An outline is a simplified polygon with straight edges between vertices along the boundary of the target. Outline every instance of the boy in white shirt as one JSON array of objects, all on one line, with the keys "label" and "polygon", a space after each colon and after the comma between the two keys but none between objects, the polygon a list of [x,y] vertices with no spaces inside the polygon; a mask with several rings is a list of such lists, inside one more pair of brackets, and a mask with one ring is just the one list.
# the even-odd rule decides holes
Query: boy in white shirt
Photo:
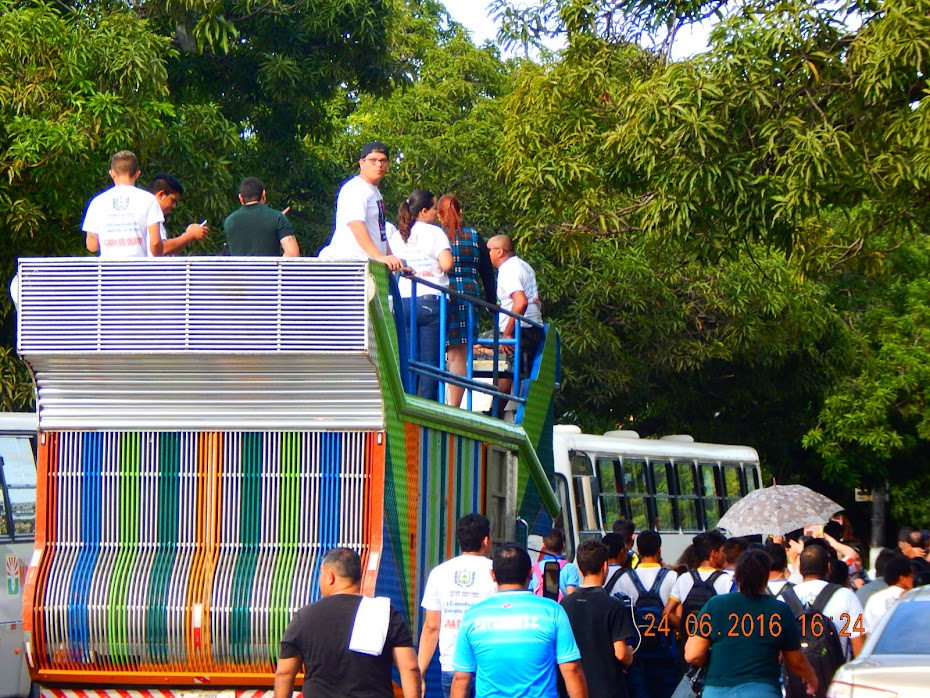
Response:
[{"label": "boy in white shirt", "polygon": [[135,183],[141,173],[136,155],[126,150],[117,152],[111,159],[109,174],[115,185],[98,195],[89,203],[81,229],[86,233],[85,243],[88,250],[99,254],[101,258],[128,258],[164,255],[164,244],[160,232],[160,225],[164,220],[162,210],[153,194],[135,187]]}]

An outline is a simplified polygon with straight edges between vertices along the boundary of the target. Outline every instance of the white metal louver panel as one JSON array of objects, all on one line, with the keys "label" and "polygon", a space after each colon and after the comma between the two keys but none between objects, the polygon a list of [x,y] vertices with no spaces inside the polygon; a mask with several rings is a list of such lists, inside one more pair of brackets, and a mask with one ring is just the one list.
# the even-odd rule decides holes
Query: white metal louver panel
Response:
[{"label": "white metal louver panel", "polygon": [[365,264],[255,258],[191,258],[102,261],[94,259],[32,259],[20,261],[19,351],[32,369],[37,383],[40,428],[54,430],[371,430],[384,428],[383,404],[376,369],[369,351],[370,334],[367,313],[367,272]]},{"label": "white metal louver panel", "polygon": [[311,259],[187,257],[132,260],[64,259],[25,259],[20,261],[20,290],[19,349],[21,353],[85,351],[165,352],[180,351],[262,352],[267,351],[366,351],[366,266],[359,262],[321,262]]}]

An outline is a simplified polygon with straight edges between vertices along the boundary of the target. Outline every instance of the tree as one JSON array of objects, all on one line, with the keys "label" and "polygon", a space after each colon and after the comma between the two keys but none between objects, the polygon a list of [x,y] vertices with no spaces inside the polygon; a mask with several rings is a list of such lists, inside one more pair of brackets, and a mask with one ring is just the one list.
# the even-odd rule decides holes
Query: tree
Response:
[{"label": "tree", "polygon": [[410,69],[408,83],[400,86],[389,96],[362,96],[347,117],[348,128],[335,149],[353,164],[360,144],[377,138],[391,145],[393,164],[382,188],[390,213],[415,188],[427,189],[439,195],[446,192],[455,193],[463,203],[469,223],[480,227],[485,233],[511,224],[506,191],[498,176],[504,96],[510,90],[509,73],[511,68],[501,60],[498,50],[492,46],[475,47],[462,26],[450,20],[445,12],[437,10],[437,15],[424,15],[406,36],[416,36],[405,45],[405,63]]},{"label": "tree", "polygon": [[[514,37],[531,38],[547,31],[565,32],[569,47],[549,61],[519,70],[508,106],[502,163],[515,205],[522,246],[541,268],[550,316],[563,326],[566,349],[565,410],[588,418],[633,419],[656,427],[740,423],[750,443],[769,444],[772,418],[787,419],[774,465],[792,476],[862,485],[876,474],[900,473],[897,463],[926,456],[920,345],[924,341],[920,284],[899,270],[927,277],[920,247],[927,234],[930,136],[926,79],[930,44],[930,7],[925,0],[892,0],[840,6],[804,0],[733,3],[712,34],[710,52],[691,60],[670,63],[664,50],[646,50],[633,40],[652,34],[661,48],[664,33],[717,7],[715,3],[546,0],[524,21],[511,22]],[[774,401],[770,409],[759,409],[759,396]]]},{"label": "tree", "polygon": [[[93,192],[110,185],[106,172],[109,155],[130,145],[144,164],[173,164],[172,170],[186,179],[189,189],[198,192],[211,219],[220,217],[223,189],[231,180],[224,166],[237,139],[233,126],[209,105],[174,106],[168,92],[166,62],[172,52],[168,40],[152,33],[146,21],[127,11],[107,13],[91,21],[77,13],[62,11],[48,4],[7,2],[0,5],[0,226],[5,242],[0,253],[0,271],[5,285],[14,274],[17,257],[84,254],[83,236],[79,230],[84,205]],[[10,351],[4,351],[0,367],[0,378],[5,386],[0,409],[26,409],[31,401],[31,380]],[[0,304],[3,344],[12,345],[14,326],[10,297],[4,292]]]}]

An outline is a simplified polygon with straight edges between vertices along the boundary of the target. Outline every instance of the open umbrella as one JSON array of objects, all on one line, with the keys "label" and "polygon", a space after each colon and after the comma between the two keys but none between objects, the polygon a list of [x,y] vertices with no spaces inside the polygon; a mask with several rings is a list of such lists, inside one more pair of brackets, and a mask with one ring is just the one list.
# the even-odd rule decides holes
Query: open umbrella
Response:
[{"label": "open umbrella", "polygon": [[825,524],[836,513],[844,508],[825,496],[802,485],[774,485],[753,491],[734,504],[718,522],[718,527],[725,530],[732,536],[743,536],[755,534],[783,534],[810,525]]}]

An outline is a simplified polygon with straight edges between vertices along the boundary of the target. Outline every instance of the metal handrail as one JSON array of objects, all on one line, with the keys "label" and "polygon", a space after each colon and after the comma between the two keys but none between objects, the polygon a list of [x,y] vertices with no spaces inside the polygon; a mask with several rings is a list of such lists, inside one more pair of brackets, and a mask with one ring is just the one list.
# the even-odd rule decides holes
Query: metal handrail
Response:
[{"label": "metal handrail", "polygon": [[[424,279],[420,279],[411,273],[403,273],[411,282],[411,306],[415,308],[418,283],[435,290],[440,298],[440,351],[445,348],[447,338],[446,313],[448,298],[453,297],[463,300],[468,305],[494,314],[493,335],[492,339],[480,338],[474,341],[474,314],[468,312],[466,376],[462,377],[447,370],[421,362],[417,354],[418,348],[415,342],[407,342],[407,337],[415,337],[417,332],[416,312],[411,312],[405,324],[402,318],[402,302],[395,274],[391,276],[391,292],[395,308],[395,320],[399,335],[406,335],[398,339],[406,345],[407,352],[401,350],[402,362],[401,370],[405,391],[412,392],[412,373],[431,376],[439,381],[437,400],[443,404],[445,400],[445,385],[450,384],[465,388],[467,392],[466,409],[472,410],[472,391],[477,391],[492,397],[511,400],[522,406],[526,405],[526,399],[521,396],[520,336],[523,322],[546,333],[544,324],[469,295]],[[493,384],[489,385],[474,379],[473,350],[475,345],[495,347],[491,376]],[[502,373],[499,369],[500,346],[513,346],[512,369],[509,373],[513,376],[512,393],[502,393],[494,387]],[[513,338],[501,338],[498,320],[500,313],[516,319]],[[492,414],[496,416],[497,400],[492,402]]]}]

